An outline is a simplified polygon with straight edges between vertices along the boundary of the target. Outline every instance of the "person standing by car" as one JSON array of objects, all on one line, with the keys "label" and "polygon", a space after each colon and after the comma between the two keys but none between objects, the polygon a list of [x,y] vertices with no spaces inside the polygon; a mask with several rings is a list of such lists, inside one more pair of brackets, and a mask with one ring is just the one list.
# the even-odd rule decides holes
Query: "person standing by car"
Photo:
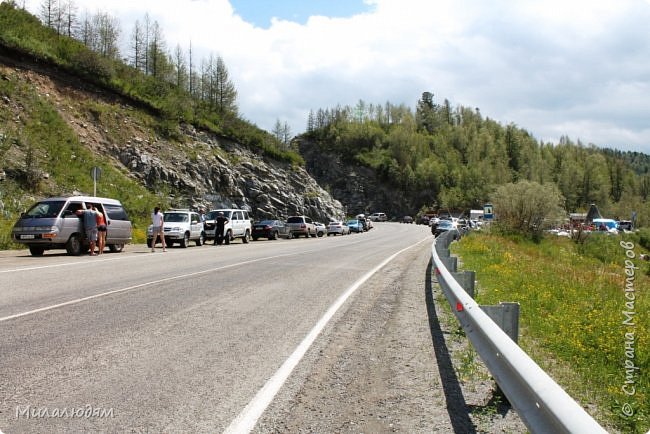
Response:
[{"label": "person standing by car", "polygon": [[164,233],[164,216],[162,212],[160,212],[160,207],[155,207],[152,216],[153,233],[153,237],[151,245],[151,251],[155,253],[155,246],[158,236],[160,236],[163,252],[166,252],[166,247]]},{"label": "person standing by car", "polygon": [[86,209],[81,209],[75,212],[76,214],[83,217],[84,230],[89,241],[90,247],[90,256],[95,256],[95,247],[98,235],[97,227],[97,223],[96,216],[97,212],[93,209],[93,205],[89,203],[86,204]]},{"label": "person standing by car", "polygon": [[215,232],[214,245],[222,245],[224,238],[224,233],[225,225],[230,221],[225,217],[223,212],[219,212],[215,220]]},{"label": "person standing by car", "polygon": [[93,208],[96,212],[96,219],[98,235],[98,242],[97,240],[98,248],[98,254],[102,254],[105,248],[106,242],[107,227],[107,223],[104,215],[93,206]]}]

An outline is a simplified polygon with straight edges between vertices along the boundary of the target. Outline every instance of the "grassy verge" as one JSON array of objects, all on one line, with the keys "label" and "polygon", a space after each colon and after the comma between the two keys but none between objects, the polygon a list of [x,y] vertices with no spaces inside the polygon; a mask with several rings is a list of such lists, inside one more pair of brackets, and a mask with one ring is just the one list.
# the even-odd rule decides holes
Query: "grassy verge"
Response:
[{"label": "grassy verge", "polygon": [[7,109],[0,111],[0,169],[5,170],[8,176],[0,182],[0,249],[17,248],[23,247],[11,242],[11,229],[20,214],[35,202],[44,197],[79,193],[92,194],[94,187],[90,174],[91,168],[95,166],[102,168],[102,176],[97,189],[97,195],[121,200],[134,224],[134,242],[144,242],[143,232],[148,224],[150,212],[154,205],[165,202],[165,198],[153,193],[130,177],[129,173],[113,160],[94,153],[80,142],[78,137],[61,116],[51,101],[38,94],[33,88],[24,84],[8,73],[0,82],[0,92],[10,103]]},{"label": "grassy verge", "polygon": [[648,428],[650,378],[649,371],[648,332],[650,324],[647,313],[650,306],[648,264],[638,258],[642,249],[634,238],[628,238],[622,247],[620,237],[592,236],[582,246],[564,238],[548,238],[537,244],[524,240],[483,233],[476,233],[462,239],[452,250],[461,257],[465,268],[476,271],[479,284],[478,301],[482,304],[495,304],[501,301],[515,301],[521,303],[520,332],[520,346],[566,390],[605,426],[632,433],[645,433]]}]

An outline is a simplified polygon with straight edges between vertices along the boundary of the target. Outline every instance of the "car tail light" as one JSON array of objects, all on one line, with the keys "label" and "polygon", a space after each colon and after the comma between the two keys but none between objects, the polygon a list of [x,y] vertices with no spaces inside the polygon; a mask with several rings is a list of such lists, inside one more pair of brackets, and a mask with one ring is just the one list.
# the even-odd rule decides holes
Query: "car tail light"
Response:
[{"label": "car tail light", "polygon": [[273,226],[267,225],[263,228],[266,230],[269,230],[273,228],[271,227]]},{"label": "car tail light", "polygon": [[300,227],[304,229],[305,227],[306,229],[306,225],[305,224],[301,224]]}]

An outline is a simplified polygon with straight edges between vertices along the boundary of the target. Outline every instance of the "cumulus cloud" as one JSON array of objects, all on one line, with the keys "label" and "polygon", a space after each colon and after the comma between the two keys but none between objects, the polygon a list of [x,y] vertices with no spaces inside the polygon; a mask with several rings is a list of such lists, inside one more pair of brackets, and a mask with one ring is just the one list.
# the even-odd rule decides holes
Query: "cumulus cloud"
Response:
[{"label": "cumulus cloud", "polygon": [[516,1],[504,0],[366,0],[369,10],[346,17],[312,16],[302,24],[275,17],[267,28],[259,28],[238,16],[228,0],[116,0],[106,1],[84,0],[83,5],[92,11],[103,10],[119,18],[126,38],[132,30],[134,21],[147,13],[160,24],[170,49],[180,44],[186,51],[191,41],[195,56],[206,58],[211,53],[222,55],[238,90],[240,111],[245,118],[270,131],[277,119],[288,122],[295,134],[304,131],[309,110],[356,103],[361,99],[369,103],[403,103],[413,108],[423,91],[432,91],[438,100],[449,99],[452,104],[480,108],[483,114],[504,124],[514,123],[545,141],[557,142],[561,135],[602,146],[650,152],[650,133],[646,124],[650,114],[650,38],[646,37],[650,13],[650,0],[591,1],[581,0]]}]

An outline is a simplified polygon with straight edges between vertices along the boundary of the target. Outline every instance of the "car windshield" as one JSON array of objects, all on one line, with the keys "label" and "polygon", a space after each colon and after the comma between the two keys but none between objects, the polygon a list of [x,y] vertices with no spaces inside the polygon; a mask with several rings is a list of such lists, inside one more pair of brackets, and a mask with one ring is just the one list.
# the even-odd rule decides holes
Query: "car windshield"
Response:
[{"label": "car windshield", "polygon": [[453,227],[453,223],[452,222],[447,220],[442,220],[444,221],[440,221],[438,226],[441,227],[449,227],[449,228]]},{"label": "car windshield", "polygon": [[66,201],[43,201],[36,204],[29,209],[26,213],[26,217],[37,218],[52,218],[57,217],[64,205]]},{"label": "car windshield", "polygon": [[206,219],[209,220],[214,220],[218,217],[219,213],[219,212],[223,212],[225,218],[229,219],[230,220],[231,215],[231,211],[224,211],[214,210],[216,211],[211,211],[206,214]]},{"label": "car windshield", "polygon": [[275,221],[271,220],[264,220],[257,223],[257,225],[272,226],[275,224]]},{"label": "car windshield", "polygon": [[186,214],[182,213],[166,213],[165,212],[164,217],[165,222],[188,222],[190,217]]},{"label": "car windshield", "polygon": [[347,225],[357,225],[359,223],[358,220],[351,220],[347,222]]}]

